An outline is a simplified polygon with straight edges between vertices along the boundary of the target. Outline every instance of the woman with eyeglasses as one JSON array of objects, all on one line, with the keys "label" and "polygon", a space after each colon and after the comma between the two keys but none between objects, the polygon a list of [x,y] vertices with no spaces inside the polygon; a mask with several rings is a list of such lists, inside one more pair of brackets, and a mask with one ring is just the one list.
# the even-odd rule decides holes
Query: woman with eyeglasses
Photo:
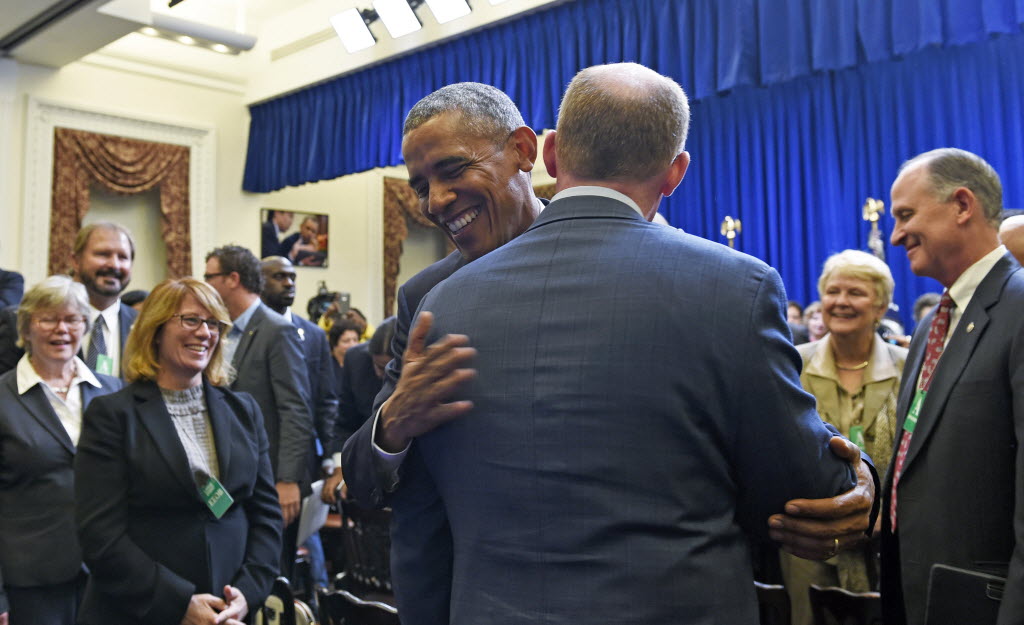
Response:
[{"label": "woman with eyeglasses", "polygon": [[121,388],[121,380],[92,372],[76,355],[81,339],[88,328],[89,303],[84,287],[65,276],[51,276],[26,292],[17,312],[18,345],[26,350],[14,369],[0,376],[0,580],[0,625],[74,624],[86,577],[74,521],[73,461],[81,430],[83,409],[96,397]]},{"label": "woman with eyeglasses", "polygon": [[262,604],[278,571],[282,517],[268,457],[268,442],[260,410],[251,396],[226,389],[228,365],[223,358],[220,340],[229,325],[228,313],[218,294],[204,282],[188,278],[166,280],[152,291],[129,336],[125,354],[125,371],[129,385],[119,392],[93,402],[87,411],[76,463],[76,517],[85,560],[91,572],[78,619],[85,625],[117,625],[240,624],[252,607]]}]

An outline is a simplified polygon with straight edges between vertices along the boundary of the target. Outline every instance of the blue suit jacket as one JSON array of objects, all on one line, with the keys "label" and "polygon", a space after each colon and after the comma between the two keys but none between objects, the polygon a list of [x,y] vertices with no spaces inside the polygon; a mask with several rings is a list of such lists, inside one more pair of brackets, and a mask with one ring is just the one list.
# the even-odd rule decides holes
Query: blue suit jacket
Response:
[{"label": "blue suit jacket", "polygon": [[[4,584],[26,587],[54,585],[72,580],[82,569],[82,554],[75,530],[74,511],[73,461],[76,448],[39,385],[22,395],[18,394],[16,369],[0,375],[0,510],[4,510],[0,517],[0,613],[8,611],[2,589]],[[93,398],[121,389],[122,381],[109,376],[97,375],[101,388],[81,384],[83,408],[87,408]]]},{"label": "blue suit jacket", "polygon": [[252,397],[212,386],[204,380],[204,392],[217,453],[221,483],[235,501],[220,519],[215,518],[199,495],[185,451],[157,386],[150,382],[136,382],[116,393],[93,401],[86,413],[75,467],[76,489],[76,517],[85,560],[92,571],[80,612],[80,622],[90,625],[180,624],[192,594],[208,592],[222,597],[224,585],[230,584],[242,591],[252,611],[262,603],[279,569],[281,514],[268,456],[269,447],[259,407]]},{"label": "blue suit jacket", "polygon": [[436,313],[430,342],[447,333],[466,333],[479,353],[473,364],[479,373],[466,397],[475,403],[472,413],[417,439],[422,464],[403,464],[402,485],[392,503],[396,524],[393,549],[401,548],[401,520],[411,511],[398,496],[416,481],[422,502],[433,492],[448,517],[453,548],[449,621],[453,623],[749,623],[757,620],[746,534],[766,534],[767,518],[794,497],[829,497],[854,485],[852,470],[828,450],[830,435],[798,381],[800,361],[785,322],[785,296],[777,273],[760,261],[675,230],[648,223],[624,203],[604,198],[580,197],[553,201],[524,235],[458,271],[428,294],[419,308]]},{"label": "blue suit jacket", "polygon": [[[935,371],[904,464],[899,486],[898,538],[891,533],[888,511],[898,438],[883,490],[882,593],[887,625],[923,625],[930,568],[936,562],[1009,575],[999,614],[998,625],[1024,623],[1024,457],[1021,445],[1024,434],[1024,271],[1008,253],[997,263],[979,285],[946,346]],[[916,389],[933,312],[919,324],[908,353],[897,409],[900,431]]]},{"label": "blue suit jacket", "polygon": [[[293,310],[291,318],[293,324],[298,329],[308,374],[310,398],[309,403],[312,414],[315,434],[319,439],[326,456],[336,445],[334,440],[335,424],[338,418],[339,404],[339,394],[336,388],[332,366],[335,362],[331,354],[327,336],[323,329],[306,319],[299,316]],[[319,464],[318,459],[313,453],[312,462],[315,477]]]}]

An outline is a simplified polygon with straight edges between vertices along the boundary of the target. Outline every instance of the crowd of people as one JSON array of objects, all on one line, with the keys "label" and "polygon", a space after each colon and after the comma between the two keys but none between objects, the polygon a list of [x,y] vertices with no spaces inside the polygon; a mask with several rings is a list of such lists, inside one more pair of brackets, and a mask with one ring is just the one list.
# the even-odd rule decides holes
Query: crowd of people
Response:
[{"label": "crowd of people", "polygon": [[392,509],[392,579],[403,624],[637,623],[755,623],[758,619],[749,545],[774,540],[797,625],[812,623],[806,589],[812,583],[863,591],[881,588],[886,624],[924,625],[933,564],[995,573],[1006,581],[995,624],[1008,625],[1024,618],[1019,439],[1024,427],[1024,274],[1018,260],[1024,223],[1003,211],[1000,177],[980,156],[951,147],[913,156],[893,175],[891,244],[905,248],[914,274],[937,279],[944,292],[922,298],[913,336],[882,331],[895,286],[887,264],[867,252],[846,249],[826,259],[818,283],[819,301],[803,309],[786,299],[779,273],[761,261],[653,221],[661,200],[683,182],[687,166],[688,99],[676,82],[629,63],[585,68],[568,86],[542,157],[557,186],[551,202],[535,197],[530,176],[538,155],[538,139],[504,92],[476,82],[448,85],[423,98],[405,117],[402,151],[421,209],[454,242],[457,251],[411,278],[398,292],[398,314],[373,330],[360,315],[335,308],[321,324],[292,312],[303,237],[284,247],[275,237],[292,225],[279,211],[265,225],[262,260],[243,246],[225,245],[207,253],[203,279],[169,278],[146,295],[138,311],[123,302],[136,250],[127,229],[106,221],[82,228],[71,254],[69,276],[49,276],[0,316],[0,352],[9,369],[0,378],[0,624],[241,623],[249,620],[277,575],[292,575],[301,502],[329,458],[321,497]]}]

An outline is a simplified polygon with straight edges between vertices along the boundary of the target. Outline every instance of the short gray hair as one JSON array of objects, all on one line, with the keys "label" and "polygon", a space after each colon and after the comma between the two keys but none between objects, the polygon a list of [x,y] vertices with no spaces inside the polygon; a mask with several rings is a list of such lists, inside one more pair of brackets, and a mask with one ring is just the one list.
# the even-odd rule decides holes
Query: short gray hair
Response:
[{"label": "short gray hair", "polygon": [[957,188],[964,187],[970,190],[981,203],[986,221],[997,230],[1002,218],[1002,188],[999,175],[986,161],[976,154],[957,148],[940,148],[923,153],[908,160],[900,168],[899,173],[919,165],[925,165],[935,196],[947,202]]},{"label": "short gray hair", "polygon": [[886,263],[874,255],[858,250],[850,249],[834,254],[826,260],[818,282],[819,297],[824,297],[827,283],[832,277],[840,275],[869,282],[873,285],[876,293],[875,303],[886,309],[891,301],[894,288],[894,281],[890,270]]},{"label": "short gray hair", "polygon": [[592,180],[645,180],[658,171],[665,168],[684,150],[690,115],[686,93],[672,80],[634,62],[590,67],[579,72],[569,84],[560,106],[557,127],[557,151],[559,167],[579,177]]},{"label": "short gray hair", "polygon": [[461,115],[460,121],[463,128],[474,136],[490,139],[502,144],[516,129],[526,125],[522,115],[508,95],[493,86],[472,82],[463,82],[445,86],[429,94],[416,103],[408,113],[403,128],[403,137],[433,118],[446,113],[455,112]]},{"label": "short gray hair", "polygon": [[89,300],[84,286],[65,275],[54,275],[48,277],[28,290],[22,299],[17,311],[17,346],[25,349],[31,355],[31,347],[27,340],[33,314],[43,310],[51,310],[69,305],[77,310],[85,319],[83,335],[88,332],[91,320]]}]

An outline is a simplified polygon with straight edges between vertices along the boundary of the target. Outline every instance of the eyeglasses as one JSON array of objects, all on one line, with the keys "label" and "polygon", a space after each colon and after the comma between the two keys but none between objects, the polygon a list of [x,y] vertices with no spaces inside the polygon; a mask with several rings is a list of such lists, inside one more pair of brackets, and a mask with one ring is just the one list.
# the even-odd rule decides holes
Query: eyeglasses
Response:
[{"label": "eyeglasses", "polygon": [[76,329],[80,329],[86,325],[86,317],[78,315],[56,318],[58,317],[38,317],[33,319],[37,326],[46,331],[51,331],[57,328],[62,321],[68,328]]},{"label": "eyeglasses", "polygon": [[204,281],[209,282],[212,278],[220,276],[227,276],[231,272],[218,272],[216,273],[206,273],[203,275]]},{"label": "eyeglasses", "polygon": [[207,318],[205,319],[195,315],[184,315],[175,313],[171,316],[178,318],[180,324],[183,329],[190,331],[194,331],[200,328],[201,324],[205,324],[211,333],[221,334],[228,324],[214,318]]}]

